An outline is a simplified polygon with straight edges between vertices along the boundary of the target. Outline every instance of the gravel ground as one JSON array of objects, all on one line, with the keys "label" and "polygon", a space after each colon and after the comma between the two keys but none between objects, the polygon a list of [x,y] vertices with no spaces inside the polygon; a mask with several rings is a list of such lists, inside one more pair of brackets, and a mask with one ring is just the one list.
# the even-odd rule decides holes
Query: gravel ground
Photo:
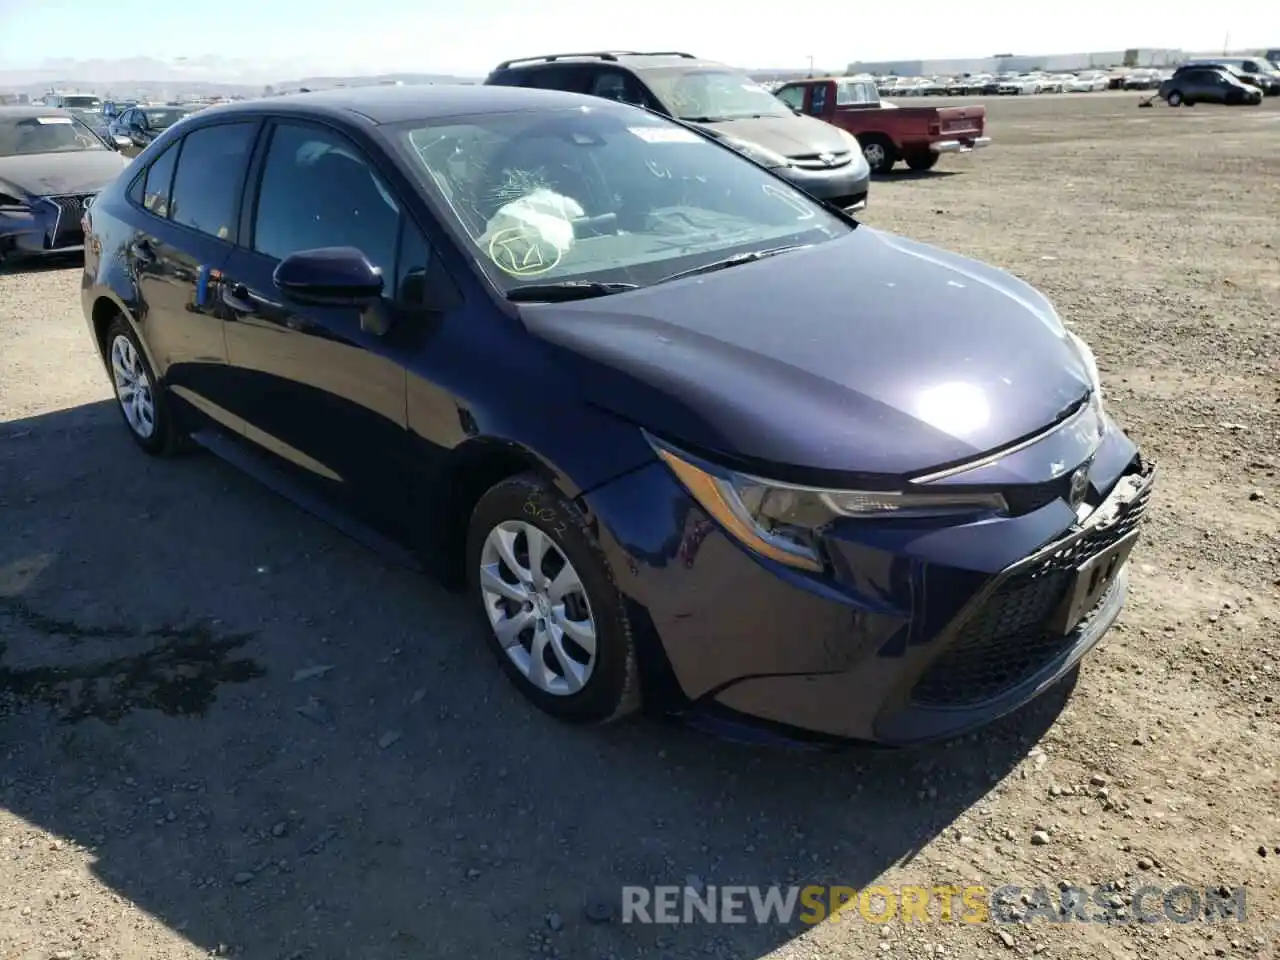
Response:
[{"label": "gravel ground", "polygon": [[[1280,740],[1280,365],[1280,100],[1256,109],[1137,110],[1132,93],[993,100],[990,150],[876,184],[867,221],[1000,264],[1042,288],[1097,350],[1113,412],[1164,470],[1123,619],[1073,684],[976,737],[920,751],[781,752],[726,745],[648,718],[604,730],[567,729],[526,709],[491,662],[464,603],[427,580],[389,565],[207,455],[155,463],[129,444],[82,324],[75,265],[0,275],[0,958],[115,958],[562,957],[1130,957],[1273,956],[1280,933]],[[707,883],[966,884],[1113,884],[1117,924],[826,923],[821,925],[640,926],[598,916],[597,903],[618,904],[621,884],[682,884],[689,875]],[[1127,923],[1126,891],[1138,884],[1247,887],[1248,922]]]}]

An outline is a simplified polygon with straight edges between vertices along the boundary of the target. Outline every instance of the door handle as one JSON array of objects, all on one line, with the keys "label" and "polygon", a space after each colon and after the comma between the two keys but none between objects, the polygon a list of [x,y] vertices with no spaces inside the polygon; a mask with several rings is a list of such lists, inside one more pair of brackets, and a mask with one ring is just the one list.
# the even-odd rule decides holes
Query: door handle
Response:
[{"label": "door handle", "polygon": [[238,313],[251,315],[257,314],[259,309],[256,297],[242,284],[235,284],[228,289],[224,288],[222,295],[223,303],[233,311]]},{"label": "door handle", "polygon": [[148,241],[144,240],[138,240],[133,243],[130,248],[131,252],[138,261],[147,264],[154,263],[156,259],[156,254]]}]

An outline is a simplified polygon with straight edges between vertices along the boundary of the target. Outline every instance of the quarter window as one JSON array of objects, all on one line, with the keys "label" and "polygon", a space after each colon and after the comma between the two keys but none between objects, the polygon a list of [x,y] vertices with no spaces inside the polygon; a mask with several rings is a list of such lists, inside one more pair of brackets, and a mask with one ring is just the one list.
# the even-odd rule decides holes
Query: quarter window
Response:
[{"label": "quarter window", "polygon": [[168,147],[149,167],[143,176],[138,179],[141,186],[141,202],[144,208],[158,217],[167,217],[169,213],[171,185],[178,153],[178,145],[174,144]]},{"label": "quarter window", "polygon": [[226,240],[232,238],[239,211],[240,188],[256,125],[254,120],[203,127],[192,131],[184,137],[173,183],[169,214],[172,220],[209,235]]},{"label": "quarter window", "polygon": [[356,247],[387,276],[392,276],[400,217],[399,205],[366,161],[344,138],[318,127],[280,124],[274,130],[263,171],[254,224],[253,249],[278,260],[301,250],[340,246]]}]

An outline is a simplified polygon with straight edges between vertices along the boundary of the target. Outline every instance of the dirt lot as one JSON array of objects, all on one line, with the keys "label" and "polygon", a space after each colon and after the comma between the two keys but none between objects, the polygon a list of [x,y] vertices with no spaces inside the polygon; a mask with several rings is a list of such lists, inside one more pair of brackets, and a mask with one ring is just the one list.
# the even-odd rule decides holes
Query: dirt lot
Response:
[{"label": "dirt lot", "polygon": [[[1041,287],[1097,350],[1113,412],[1164,470],[1123,621],[1084,666],[1078,682],[974,738],[922,751],[815,754],[729,746],[652,719],[603,730],[566,729],[526,709],[489,659],[464,602],[418,576],[388,565],[207,455],[154,463],[129,444],[82,324],[76,267],[0,275],[0,958],[190,958],[215,953],[257,958],[552,957],[1131,957],[1274,956],[1280,929],[1280,160],[1280,100],[1255,109],[1136,110],[1136,96],[1100,94],[991,102],[993,147],[979,156],[945,159],[934,176],[897,176],[875,185],[869,222],[997,263]],[[845,922],[794,926],[628,926],[583,907],[619,903],[621,884],[682,884],[690,874],[708,883],[963,884],[1115,884],[1119,905],[1136,884],[1247,887],[1248,922],[995,925]]]}]

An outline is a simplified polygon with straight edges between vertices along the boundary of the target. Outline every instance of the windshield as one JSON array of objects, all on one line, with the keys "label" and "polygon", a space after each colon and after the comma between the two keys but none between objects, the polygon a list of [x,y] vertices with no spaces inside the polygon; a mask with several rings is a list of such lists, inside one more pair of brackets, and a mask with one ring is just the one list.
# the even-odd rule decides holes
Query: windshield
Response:
[{"label": "windshield", "polygon": [[738,253],[821,242],[846,234],[851,227],[793,188],[736,154],[679,125],[639,112],[581,108],[574,110],[453,118],[430,125],[418,122],[399,125],[398,145],[411,160],[428,190],[443,201],[482,267],[505,293],[528,283],[543,284],[575,279],[643,285]]},{"label": "windshield", "polygon": [[101,140],[79,120],[72,117],[55,115],[0,119],[0,157],[107,149]]},{"label": "windshield", "polygon": [[645,71],[644,78],[660,101],[668,107],[673,114],[682,119],[707,122],[758,117],[788,117],[793,115],[771,93],[744,74],[722,69],[699,70],[672,69]]},{"label": "windshield", "polygon": [[193,111],[189,110],[173,108],[159,108],[155,109],[146,109],[142,111],[145,115],[148,127],[154,130],[164,130]]},{"label": "windshield", "polygon": [[62,99],[62,105],[67,108],[71,108],[95,110],[100,110],[102,105],[101,99],[95,96],[89,96],[64,96]]}]

